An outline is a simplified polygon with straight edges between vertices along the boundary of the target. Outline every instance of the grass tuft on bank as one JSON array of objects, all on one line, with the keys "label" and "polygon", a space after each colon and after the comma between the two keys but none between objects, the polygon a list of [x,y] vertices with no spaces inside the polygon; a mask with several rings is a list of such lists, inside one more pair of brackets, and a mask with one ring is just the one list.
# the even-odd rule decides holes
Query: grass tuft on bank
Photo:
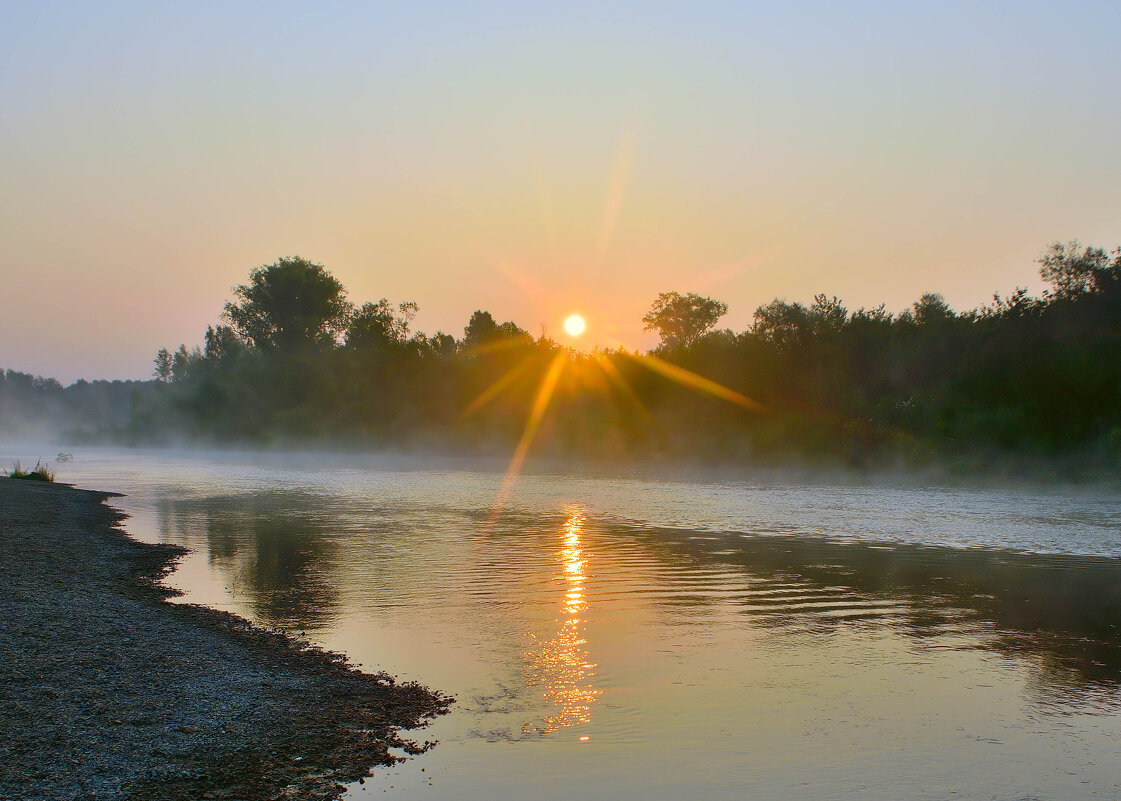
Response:
[{"label": "grass tuft on bank", "polygon": [[18,460],[8,474],[10,478],[49,482],[54,482],[55,478],[55,473],[46,466],[41,464],[41,460],[37,460],[36,466],[30,470],[23,470]]}]

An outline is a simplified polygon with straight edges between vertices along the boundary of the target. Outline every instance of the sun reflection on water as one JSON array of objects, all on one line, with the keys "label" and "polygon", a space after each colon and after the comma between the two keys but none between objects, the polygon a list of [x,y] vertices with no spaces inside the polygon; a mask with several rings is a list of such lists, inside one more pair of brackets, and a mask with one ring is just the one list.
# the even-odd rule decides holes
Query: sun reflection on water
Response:
[{"label": "sun reflection on water", "polygon": [[544,639],[530,633],[531,643],[525,652],[523,674],[527,688],[540,688],[545,700],[557,710],[538,723],[528,723],[523,726],[523,733],[550,734],[560,729],[590,723],[592,707],[602,691],[595,688],[596,664],[590,661],[583,630],[588,603],[585,587],[587,562],[581,543],[585,520],[584,512],[579,507],[569,507],[562,531],[562,543],[557,553],[560,569],[557,580],[565,584],[558,631],[552,638]]}]

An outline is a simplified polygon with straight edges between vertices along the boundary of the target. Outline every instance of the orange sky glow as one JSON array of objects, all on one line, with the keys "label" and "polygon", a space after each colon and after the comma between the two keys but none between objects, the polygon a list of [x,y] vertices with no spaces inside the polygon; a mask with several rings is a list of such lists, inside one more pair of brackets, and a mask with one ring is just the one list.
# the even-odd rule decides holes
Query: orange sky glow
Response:
[{"label": "orange sky glow", "polygon": [[[4,6],[0,21],[14,35],[0,58],[0,366],[61,378],[145,378],[158,347],[194,346],[252,267],[297,254],[323,264],[347,286],[351,300],[417,301],[416,330],[459,335],[475,308],[570,344],[648,349],[656,343],[640,319],[660,291],[698,292],[725,301],[731,310],[721,324],[743,331],[756,307],[777,297],[808,302],[818,292],[840,296],[852,309],[879,304],[901,311],[925,291],[941,291],[955,308],[971,308],[1023,284],[1038,292],[1035,258],[1052,240],[1076,238],[1109,248],[1121,243],[1120,73],[1109,38],[1121,13],[1108,3],[1063,10],[986,9],[949,5],[920,13],[872,3],[843,10],[811,2],[784,10],[717,6],[645,11],[609,4],[545,12],[497,3],[467,14],[447,4],[440,13],[342,4],[322,11],[278,4],[261,11],[77,4]],[[562,322],[577,309],[589,324],[578,342],[565,335]]]}]

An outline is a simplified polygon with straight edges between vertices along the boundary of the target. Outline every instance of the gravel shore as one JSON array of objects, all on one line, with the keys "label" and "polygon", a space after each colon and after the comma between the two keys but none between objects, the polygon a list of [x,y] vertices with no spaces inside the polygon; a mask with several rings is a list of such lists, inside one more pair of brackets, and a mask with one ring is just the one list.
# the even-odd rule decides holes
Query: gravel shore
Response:
[{"label": "gravel shore", "polygon": [[386,674],[368,675],[350,667],[342,656],[317,649],[283,634],[254,627],[242,618],[197,606],[165,603],[170,592],[157,583],[184,551],[176,547],[144,545],[128,538],[118,525],[124,516],[104,503],[108,494],[0,477],[0,799],[335,799],[343,793],[342,784],[368,775],[373,766],[393,763],[392,746],[417,754],[431,745],[404,740],[398,732],[418,727],[445,711],[453,700],[415,684],[399,684]]}]

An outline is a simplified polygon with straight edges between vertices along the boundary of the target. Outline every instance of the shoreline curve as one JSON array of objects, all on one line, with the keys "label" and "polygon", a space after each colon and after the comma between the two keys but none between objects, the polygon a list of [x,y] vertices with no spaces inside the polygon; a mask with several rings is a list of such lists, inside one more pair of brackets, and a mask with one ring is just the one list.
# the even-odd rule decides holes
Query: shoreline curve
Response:
[{"label": "shoreline curve", "polygon": [[119,524],[128,516],[104,502],[120,495],[0,477],[0,727],[0,796],[21,799],[134,799],[261,798],[339,799],[347,784],[369,776],[372,768],[401,760],[389,748],[419,755],[435,743],[410,741],[401,732],[422,727],[448,710],[455,699],[415,683],[400,683],[386,673],[366,674],[335,653],[229,613],[196,605],[167,603],[178,592],[160,584],[186,550],[180,546],[142,543],[130,537]]}]

